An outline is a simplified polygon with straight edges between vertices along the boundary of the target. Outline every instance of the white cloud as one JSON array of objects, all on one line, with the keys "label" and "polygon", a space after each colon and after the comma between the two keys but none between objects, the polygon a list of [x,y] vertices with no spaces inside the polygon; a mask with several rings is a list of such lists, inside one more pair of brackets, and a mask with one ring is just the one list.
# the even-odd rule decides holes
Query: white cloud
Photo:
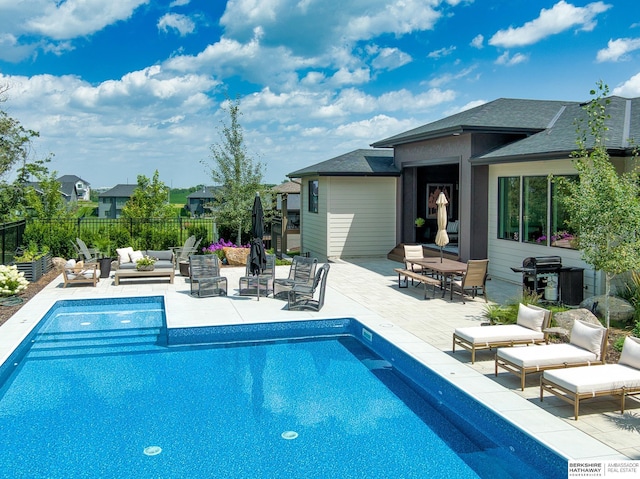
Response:
[{"label": "white cloud", "polygon": [[411,62],[412,60],[411,56],[397,48],[381,48],[371,63],[374,68],[378,70],[393,70]]},{"label": "white cloud", "polygon": [[549,9],[541,9],[539,17],[526,23],[521,27],[510,27],[505,30],[499,30],[489,41],[490,45],[507,48],[524,46],[534,44],[543,39],[552,35],[560,33],[572,28],[586,31],[590,31],[595,27],[597,15],[608,10],[612,6],[601,1],[590,3],[583,7],[577,7],[562,0]]},{"label": "white cloud", "polygon": [[484,36],[480,34],[479,34],[475,37],[474,37],[470,44],[473,47],[478,49],[482,49],[483,48]]},{"label": "white cloud", "polygon": [[174,30],[178,32],[180,36],[185,36],[195,31],[195,24],[192,19],[185,15],[173,13],[169,13],[162,16],[159,20],[157,26],[160,31],[167,32],[171,30]]},{"label": "white cloud", "polygon": [[430,87],[437,88],[450,83],[459,79],[464,78],[468,76],[476,70],[476,66],[472,66],[464,69],[459,72],[454,74],[448,73],[441,75],[432,79],[427,82]]},{"label": "white cloud", "polygon": [[496,59],[495,63],[499,65],[512,66],[522,63],[528,60],[528,56],[520,53],[515,54],[511,57],[509,51],[505,52]]},{"label": "white cloud", "polygon": [[599,50],[596,58],[598,62],[610,61],[615,62],[625,58],[627,53],[640,49],[640,38],[622,38],[614,40],[609,40],[606,49]]},{"label": "white cloud", "polygon": [[169,7],[172,8],[178,6],[185,6],[189,4],[190,2],[190,0],[174,0],[170,3]]},{"label": "white cloud", "polygon": [[451,54],[456,50],[456,46],[451,46],[449,47],[444,47],[440,49],[430,52],[427,55],[428,58],[433,58],[438,59],[442,57],[447,56]]},{"label": "white cloud", "polygon": [[482,99],[477,99],[479,100],[474,100],[466,104],[459,107],[451,108],[444,111],[444,115],[448,116],[463,112],[487,103],[489,101]]},{"label": "white cloud", "polygon": [[31,2],[40,4],[41,10],[37,10],[37,14],[26,21],[26,31],[39,34],[56,40],[71,39],[80,36],[92,34],[117,21],[128,19],[138,7],[149,2],[149,0],[111,0],[107,2],[103,0],[67,0],[63,2],[53,0],[47,1],[40,1],[30,0]]},{"label": "white cloud", "polygon": [[620,85],[613,89],[612,94],[620,96],[629,98],[633,98],[640,97],[640,73],[638,73]]}]

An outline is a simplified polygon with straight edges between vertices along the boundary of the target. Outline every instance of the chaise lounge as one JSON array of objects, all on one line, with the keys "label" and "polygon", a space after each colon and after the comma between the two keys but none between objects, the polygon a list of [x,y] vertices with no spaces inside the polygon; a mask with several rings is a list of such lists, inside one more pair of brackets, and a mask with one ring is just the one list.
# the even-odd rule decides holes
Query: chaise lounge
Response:
[{"label": "chaise lounge", "polygon": [[476,350],[480,350],[542,343],[546,343],[548,339],[544,330],[549,327],[551,319],[551,311],[532,305],[519,304],[517,324],[467,327],[456,329],[453,335],[453,353],[457,345],[471,352],[472,365],[475,361]]},{"label": "chaise lounge", "polygon": [[640,339],[633,337],[626,337],[618,364],[607,364],[599,366],[585,366],[562,370],[545,371],[541,379],[540,392],[540,400],[543,401],[543,395],[545,391],[549,392],[574,406],[574,419],[578,421],[580,400],[602,396],[621,395],[621,414],[624,413],[626,396],[640,394]]},{"label": "chaise lounge", "polygon": [[605,354],[608,334],[608,330],[600,325],[596,325],[580,320],[575,320],[570,335],[569,343],[550,344],[523,348],[498,348],[495,359],[495,375],[498,376],[498,369],[502,368],[520,377],[522,391],[525,387],[526,373],[542,372],[546,370],[600,364],[604,364]]}]

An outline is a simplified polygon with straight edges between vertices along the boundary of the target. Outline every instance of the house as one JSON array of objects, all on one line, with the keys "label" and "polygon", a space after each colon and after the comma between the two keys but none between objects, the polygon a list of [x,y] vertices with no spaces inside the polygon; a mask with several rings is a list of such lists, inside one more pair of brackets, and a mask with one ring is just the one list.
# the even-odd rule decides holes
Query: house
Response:
[{"label": "house", "polygon": [[74,201],[78,200],[89,201],[91,188],[89,183],[78,176],[72,175],[63,175],[56,180],[61,184],[61,190],[69,201]]},{"label": "house", "polygon": [[211,212],[212,208],[211,206],[214,200],[214,188],[202,187],[202,188],[192,193],[187,196],[187,203],[185,208],[193,217],[198,216],[198,217]]},{"label": "house", "polygon": [[301,252],[317,257],[322,261],[343,257],[384,256],[393,248],[397,240],[397,188],[400,172],[394,164],[393,150],[360,149],[291,173],[287,177],[301,179]]},{"label": "house", "polygon": [[[461,260],[488,258],[490,276],[514,282],[522,282],[522,275],[510,269],[522,265],[523,258],[555,255],[560,256],[565,267],[584,268],[584,287],[591,295],[601,291],[601,278],[582,261],[579,251],[573,249],[559,192],[548,175],[577,177],[570,155],[576,148],[576,118],[587,119],[582,104],[573,102],[501,98],[474,108],[373,143],[374,149],[385,148],[393,152],[393,167],[397,174],[395,200],[397,216],[394,231],[396,244],[420,242],[430,246],[435,234],[435,211],[431,200],[434,193],[443,190],[449,194],[449,221],[458,220],[460,234],[456,252]],[[609,98],[607,149],[619,172],[632,169],[632,140],[640,138],[640,98],[628,99],[614,96]],[[339,176],[367,190],[376,190],[377,186],[369,182],[372,178],[360,173],[360,162],[354,161],[351,176]],[[308,218],[313,224],[314,216],[302,208],[302,244],[309,245],[306,228]],[[311,236],[332,238],[332,232],[321,224],[314,226]],[[326,188],[324,202],[330,205],[336,200],[333,190]],[[427,220],[423,232],[414,226],[418,216]],[[294,172],[290,176],[321,169],[320,164]],[[341,250],[332,253],[352,252],[354,246],[346,243]],[[342,215],[357,214],[358,202]],[[352,236],[343,233],[338,241],[350,243]],[[312,179],[303,178],[303,202],[305,194],[305,182]]]},{"label": "house", "polygon": [[139,186],[130,184],[119,184],[109,190],[102,193],[98,196],[98,214],[99,218],[110,218],[115,219],[121,216],[122,209],[132,195],[133,195],[134,190]]}]

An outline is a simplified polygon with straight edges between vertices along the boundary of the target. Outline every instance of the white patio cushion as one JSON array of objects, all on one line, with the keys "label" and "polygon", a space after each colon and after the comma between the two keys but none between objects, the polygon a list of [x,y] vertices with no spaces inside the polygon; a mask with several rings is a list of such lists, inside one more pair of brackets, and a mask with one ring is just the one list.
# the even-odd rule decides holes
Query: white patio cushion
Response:
[{"label": "white patio cushion", "polygon": [[512,324],[508,325],[480,326],[455,329],[455,334],[470,343],[476,345],[488,345],[495,342],[522,341],[529,340],[533,343],[534,341],[544,339],[544,334],[522,326]]},{"label": "white patio cushion", "polygon": [[618,363],[640,370],[640,341],[638,338],[630,337],[629,336],[625,338],[621,355],[619,359]]},{"label": "white patio cushion", "polygon": [[614,390],[623,387],[640,387],[640,370],[623,365],[617,364],[600,365],[563,369],[549,370],[544,372],[544,378],[574,393],[595,393]]},{"label": "white patio cushion", "polygon": [[130,261],[135,263],[136,262],[140,259],[144,258],[144,254],[140,250],[136,250],[129,253],[129,255]]},{"label": "white patio cushion", "polygon": [[542,326],[544,321],[545,315],[545,310],[531,308],[521,303],[520,302],[519,306],[517,318],[517,324],[524,327],[537,331],[542,331]]},{"label": "white patio cushion", "polygon": [[117,248],[116,251],[118,255],[118,258],[119,264],[123,264],[131,262],[130,257],[130,253],[133,253],[133,248],[131,247],[127,247],[125,248]]},{"label": "white patio cushion", "polygon": [[571,344],[560,343],[540,346],[536,346],[512,348],[501,348],[497,350],[497,356],[506,360],[522,368],[538,368],[538,369],[555,365],[568,364],[575,364],[596,362],[598,359],[595,353]]},{"label": "white patio cushion", "polygon": [[599,360],[602,347],[602,342],[606,329],[600,326],[576,320],[573,325],[570,337],[570,344],[589,350],[596,355]]}]

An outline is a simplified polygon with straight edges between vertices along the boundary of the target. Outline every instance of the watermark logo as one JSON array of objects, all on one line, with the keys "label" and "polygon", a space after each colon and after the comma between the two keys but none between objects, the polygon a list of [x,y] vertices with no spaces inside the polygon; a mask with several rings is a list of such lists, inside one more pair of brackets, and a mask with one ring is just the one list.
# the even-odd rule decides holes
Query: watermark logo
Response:
[{"label": "watermark logo", "polygon": [[568,478],[612,478],[617,479],[636,478],[640,477],[640,461],[634,461],[631,460],[627,461],[570,461],[568,465]]}]

